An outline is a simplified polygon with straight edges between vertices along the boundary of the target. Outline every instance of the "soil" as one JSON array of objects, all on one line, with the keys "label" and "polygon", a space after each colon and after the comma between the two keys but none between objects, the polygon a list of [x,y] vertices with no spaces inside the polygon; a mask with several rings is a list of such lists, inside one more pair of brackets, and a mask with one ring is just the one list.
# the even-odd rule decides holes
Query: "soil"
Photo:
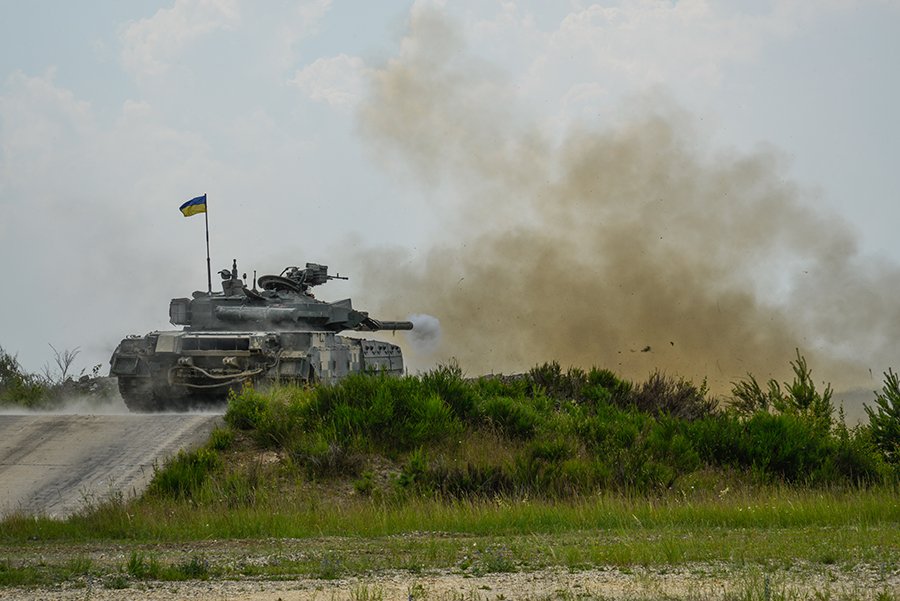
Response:
[{"label": "soil", "polygon": [[134,581],[115,582],[85,578],[54,587],[0,588],[0,598],[11,601],[40,600],[54,601],[139,599],[143,601],[203,600],[274,601],[338,600],[367,601],[387,600],[494,601],[517,599],[549,600],[630,599],[866,599],[900,599],[900,568],[895,566],[890,570],[868,566],[843,567],[800,564],[777,569],[749,566],[735,567],[726,563],[698,563],[676,566],[599,568],[574,572],[561,569],[492,574],[476,576],[448,571],[423,573],[391,572],[342,579],[240,580],[200,580],[176,582]]}]

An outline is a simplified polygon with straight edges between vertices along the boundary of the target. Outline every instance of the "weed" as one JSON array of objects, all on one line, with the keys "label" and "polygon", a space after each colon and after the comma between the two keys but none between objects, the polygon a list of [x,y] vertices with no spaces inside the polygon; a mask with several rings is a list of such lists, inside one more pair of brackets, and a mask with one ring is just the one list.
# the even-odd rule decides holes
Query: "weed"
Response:
[{"label": "weed", "polygon": [[234,432],[230,429],[216,427],[210,434],[209,440],[207,444],[208,448],[219,451],[228,449],[234,441]]},{"label": "weed", "polygon": [[83,555],[79,555],[69,560],[66,566],[66,574],[71,577],[86,575],[90,573],[93,567],[93,562],[90,558]]},{"label": "weed", "polygon": [[382,601],[384,598],[384,590],[379,586],[370,586],[363,584],[355,586],[351,591],[350,596],[351,601]]},{"label": "weed", "polygon": [[340,555],[335,552],[326,552],[318,561],[314,568],[313,577],[324,580],[332,580],[340,578],[343,574],[345,570],[344,560]]},{"label": "weed", "polygon": [[372,471],[367,470],[362,473],[360,477],[353,482],[354,489],[359,495],[370,497],[374,489],[374,475]]},{"label": "weed", "polygon": [[119,573],[120,574],[114,574],[109,576],[103,580],[103,586],[108,589],[117,590],[125,589],[130,587],[130,583],[127,577],[123,574]]},{"label": "weed", "polygon": [[472,572],[476,575],[481,575],[499,573],[508,573],[517,571],[517,567],[515,559],[510,549],[504,546],[490,546],[482,550],[476,550],[473,560]]},{"label": "weed", "polygon": [[194,499],[211,472],[221,467],[221,460],[216,452],[207,448],[201,448],[191,452],[181,451],[173,458],[167,462],[163,469],[157,470],[148,488],[148,494],[184,500]]},{"label": "weed", "polygon": [[41,570],[34,566],[21,566],[15,567],[7,560],[5,561],[0,561],[0,586],[28,586],[38,584],[44,580],[44,576]]},{"label": "weed", "polygon": [[426,588],[423,584],[419,583],[414,583],[408,588],[407,593],[407,597],[409,601],[423,601],[428,598],[428,592]]},{"label": "weed", "polygon": [[131,577],[139,580],[150,579],[156,579],[160,577],[161,567],[157,559],[153,557],[148,558],[142,553],[133,550],[125,566],[125,570]]},{"label": "weed", "polygon": [[174,569],[175,573],[185,579],[191,579],[204,580],[208,578],[210,574],[210,568],[209,563],[203,556],[192,556],[190,560],[186,562],[180,563]]}]

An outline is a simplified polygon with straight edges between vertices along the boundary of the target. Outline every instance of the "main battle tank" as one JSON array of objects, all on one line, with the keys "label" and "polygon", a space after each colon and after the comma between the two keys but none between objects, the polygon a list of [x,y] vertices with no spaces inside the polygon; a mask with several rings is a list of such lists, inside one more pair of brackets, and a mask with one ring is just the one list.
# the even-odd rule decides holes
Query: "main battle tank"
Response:
[{"label": "main battle tank", "polygon": [[129,409],[137,412],[181,410],[192,406],[225,402],[229,390],[238,389],[245,383],[276,382],[333,383],[349,374],[372,371],[403,374],[401,348],[391,343],[336,335],[343,331],[412,330],[413,324],[408,321],[380,321],[352,308],[350,298],[330,303],[315,299],[309,289],[333,279],[348,279],[328,274],[327,266],[307,262],[305,268],[288,267],[278,275],[261,276],[250,288],[239,278],[236,259],[231,270],[221,270],[222,292],[193,292],[193,298],[171,299],[169,311],[171,324],[185,327],[177,331],[156,331],[143,336],[130,336],[121,341],[111,357],[110,375],[117,377],[120,393]]}]

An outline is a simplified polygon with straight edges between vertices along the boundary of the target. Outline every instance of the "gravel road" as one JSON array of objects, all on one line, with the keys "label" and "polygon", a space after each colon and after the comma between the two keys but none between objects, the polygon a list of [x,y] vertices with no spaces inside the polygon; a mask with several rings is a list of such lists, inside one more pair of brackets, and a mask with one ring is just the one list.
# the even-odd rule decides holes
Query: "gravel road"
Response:
[{"label": "gravel road", "polygon": [[98,415],[0,414],[0,517],[16,512],[62,518],[76,512],[88,502],[96,502],[113,495],[132,496],[143,491],[153,474],[153,467],[184,448],[190,448],[205,442],[210,432],[221,419],[221,414],[199,413],[195,414],[146,414]]}]

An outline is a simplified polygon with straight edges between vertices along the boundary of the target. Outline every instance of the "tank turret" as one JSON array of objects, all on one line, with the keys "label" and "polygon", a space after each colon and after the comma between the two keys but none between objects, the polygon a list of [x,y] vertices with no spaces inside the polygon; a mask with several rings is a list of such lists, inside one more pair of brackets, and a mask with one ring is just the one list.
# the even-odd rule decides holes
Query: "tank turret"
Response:
[{"label": "tank turret", "polygon": [[169,310],[170,322],[182,330],[157,332],[125,338],[112,354],[110,374],[118,378],[120,393],[132,411],[151,411],[181,409],[197,403],[223,402],[229,391],[245,384],[283,381],[332,383],[352,373],[367,372],[403,373],[402,355],[399,347],[391,343],[337,335],[346,331],[365,332],[411,330],[414,325],[408,321],[382,321],[354,309],[350,299],[326,302],[315,298],[310,289],[334,279],[348,279],[339,275],[330,275],[326,265],[307,263],[305,267],[289,266],[276,275],[254,276],[252,288],[246,285],[246,273],[241,279],[235,259],[231,268],[220,271],[222,292],[194,292],[191,298],[171,299]]}]

